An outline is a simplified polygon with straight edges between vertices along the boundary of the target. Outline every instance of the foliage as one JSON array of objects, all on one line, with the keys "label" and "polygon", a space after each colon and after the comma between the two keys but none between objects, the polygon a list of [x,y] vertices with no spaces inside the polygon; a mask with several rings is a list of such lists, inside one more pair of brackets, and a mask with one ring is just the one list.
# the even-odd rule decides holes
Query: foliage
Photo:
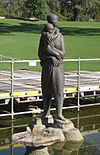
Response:
[{"label": "foliage", "polygon": [[84,8],[84,12],[85,14],[89,14],[90,16],[90,18],[95,19],[96,16],[100,8],[100,1],[98,0],[93,0],[89,1],[91,0],[86,0],[86,2]]},{"label": "foliage", "polygon": [[61,0],[62,9],[61,11],[64,15],[68,16],[70,20],[76,21],[77,20],[81,20],[84,14],[85,17],[86,16],[88,15],[90,18],[95,19],[95,18],[98,13],[100,9],[100,1],[98,0]]},{"label": "foliage", "polygon": [[25,5],[27,9],[28,7],[29,17],[30,17],[34,16],[41,19],[45,19],[48,12],[49,12],[49,8],[46,2],[46,0],[26,0]]},{"label": "foliage", "polygon": [[52,12],[58,14],[61,18],[61,16],[64,17],[69,20],[75,21],[79,20],[78,21],[85,19],[90,20],[88,19],[92,19],[95,20],[96,18],[100,13],[100,0],[0,0],[0,15],[7,15],[17,17],[22,17],[27,18],[32,17],[36,17],[40,19],[45,19],[48,13],[48,12]]},{"label": "foliage", "polygon": [[61,9],[61,5],[60,0],[47,0],[47,3],[49,7],[51,12],[58,14],[59,14]]},{"label": "foliage", "polygon": [[22,17],[24,13],[25,9],[24,2],[25,4],[25,0],[20,0],[22,1],[18,0],[13,0],[15,1],[11,0],[3,0],[5,1],[1,0],[0,1],[1,2],[0,5],[1,3],[0,7],[1,9],[0,10],[2,10],[1,16],[2,15],[3,15],[11,17],[13,16],[14,17]]}]

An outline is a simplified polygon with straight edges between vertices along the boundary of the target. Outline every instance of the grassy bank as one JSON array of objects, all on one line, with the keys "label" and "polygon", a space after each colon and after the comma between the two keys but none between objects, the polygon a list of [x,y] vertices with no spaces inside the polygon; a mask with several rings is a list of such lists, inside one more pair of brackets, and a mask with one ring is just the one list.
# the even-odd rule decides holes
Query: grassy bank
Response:
[{"label": "grassy bank", "polygon": [[[18,20],[12,19],[0,19],[0,54],[18,59],[38,59],[37,53],[38,49],[39,40],[41,31],[43,27],[46,22],[42,21],[33,22],[29,21]],[[59,22],[59,27],[64,36],[66,55],[65,53],[65,58],[96,58],[100,57],[100,23],[96,22]],[[100,62],[97,62],[94,66],[94,62],[90,63],[82,64],[82,69],[86,70],[86,69],[90,70],[94,70],[93,68],[95,68],[95,70],[98,70],[100,65]],[[72,68],[73,69],[75,68],[73,64],[69,63],[68,65],[65,65],[65,68],[68,69]]]}]

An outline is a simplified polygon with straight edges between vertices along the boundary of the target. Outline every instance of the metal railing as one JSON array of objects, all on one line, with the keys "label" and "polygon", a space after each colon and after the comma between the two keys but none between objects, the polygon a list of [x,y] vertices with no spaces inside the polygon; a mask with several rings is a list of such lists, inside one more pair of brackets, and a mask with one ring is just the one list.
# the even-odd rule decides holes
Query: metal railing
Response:
[{"label": "metal railing", "polygon": [[[10,60],[1,60],[0,63],[9,63],[11,67],[10,69],[10,73],[11,77],[10,75],[11,87],[11,92],[9,92],[10,96],[8,98],[12,99],[11,100],[11,112],[9,112],[5,114],[0,114],[0,116],[11,116],[12,120],[13,119],[15,115],[26,114],[33,113],[33,111],[16,112],[14,112],[14,79],[15,81],[14,76],[14,67],[16,63],[29,63],[33,64],[33,66],[37,65],[37,63],[41,62],[38,60],[16,60],[12,59]],[[90,59],[83,59],[77,58],[79,59],[64,59],[64,62],[76,62],[77,64],[76,75],[75,75],[77,78],[77,105],[68,107],[63,107],[63,109],[76,108],[77,108],[78,112],[80,109],[80,107],[85,106],[91,106],[89,105],[80,105],[80,83],[81,69],[80,65],[81,67],[81,62],[92,61],[100,61],[100,58]],[[100,105],[100,103],[96,103],[95,105]],[[50,109],[53,110],[55,110],[55,108]]]}]

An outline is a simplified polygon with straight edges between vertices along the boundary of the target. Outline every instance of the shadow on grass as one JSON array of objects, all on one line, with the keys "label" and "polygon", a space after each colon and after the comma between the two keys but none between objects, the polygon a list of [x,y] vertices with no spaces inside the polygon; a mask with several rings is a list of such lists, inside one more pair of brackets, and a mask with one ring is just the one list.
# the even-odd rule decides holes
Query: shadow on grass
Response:
[{"label": "shadow on grass", "polygon": [[45,24],[32,24],[24,23],[20,23],[20,25],[12,25],[1,23],[0,24],[0,33],[1,35],[5,34],[3,35],[8,34],[14,32],[20,32],[31,33],[35,33],[40,34],[42,29],[43,29],[44,25]]},{"label": "shadow on grass", "polygon": [[[28,23],[24,22],[26,23],[21,23],[18,25],[11,25],[7,23],[0,23],[0,33],[1,35],[5,35],[9,34],[13,32],[18,32],[33,33],[40,34],[42,29],[43,29],[44,25],[45,24],[34,24]],[[63,35],[70,35],[75,36],[73,35],[79,36],[77,35],[82,36],[100,36],[100,28],[84,28],[72,27],[74,28],[70,27],[63,27],[59,29],[61,30],[59,31],[61,31]]]},{"label": "shadow on grass", "polygon": [[69,27],[64,27],[59,29],[61,30],[61,31],[63,35],[72,35],[72,36],[76,35],[79,36],[77,35],[82,36],[100,36],[100,28],[83,28],[73,27],[75,28]]}]

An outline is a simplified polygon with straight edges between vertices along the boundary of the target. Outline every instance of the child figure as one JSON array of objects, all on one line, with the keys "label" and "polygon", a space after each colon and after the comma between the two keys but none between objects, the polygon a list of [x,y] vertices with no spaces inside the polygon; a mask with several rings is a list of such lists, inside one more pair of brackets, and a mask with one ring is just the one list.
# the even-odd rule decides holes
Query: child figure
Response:
[{"label": "child figure", "polygon": [[51,43],[55,38],[56,40],[56,36],[57,37],[59,33],[59,29],[55,28],[51,23],[48,23],[47,26],[46,24],[43,32],[44,36],[45,34],[48,40],[48,43]]},{"label": "child figure", "polygon": [[59,34],[59,29],[54,27],[51,23],[47,23],[49,24],[45,25],[44,31],[42,33],[46,39],[47,45],[47,49],[48,53],[46,53],[48,57],[49,56],[51,55],[57,58],[59,60],[61,60],[61,56],[59,50],[56,49],[54,45],[54,41],[58,36],[60,33]]}]

